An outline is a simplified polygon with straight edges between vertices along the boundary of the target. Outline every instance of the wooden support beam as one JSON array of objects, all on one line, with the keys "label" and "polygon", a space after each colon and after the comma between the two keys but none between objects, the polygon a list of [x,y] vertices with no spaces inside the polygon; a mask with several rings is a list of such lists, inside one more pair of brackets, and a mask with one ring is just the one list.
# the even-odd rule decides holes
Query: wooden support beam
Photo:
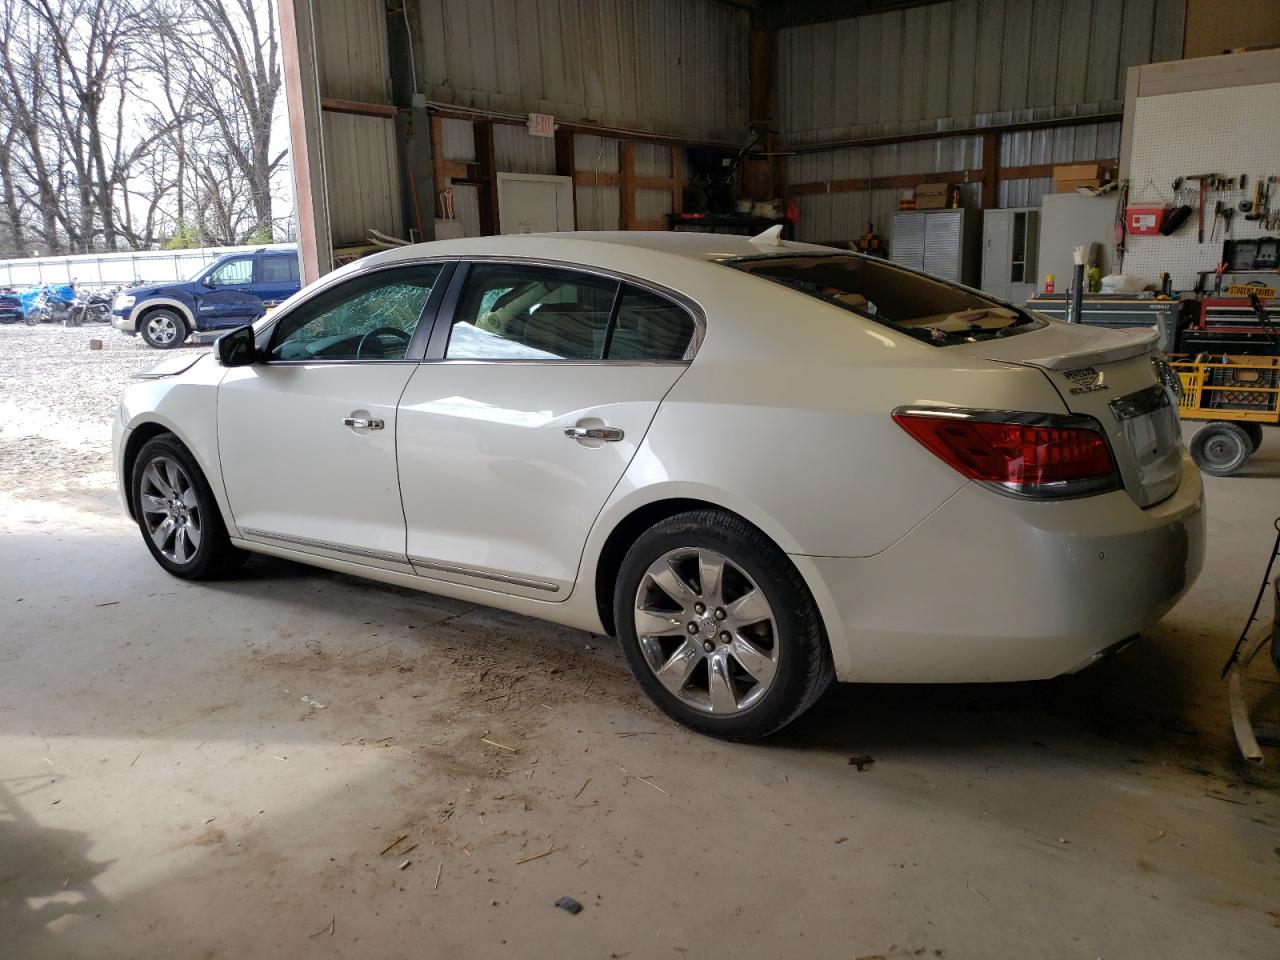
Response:
[{"label": "wooden support beam", "polygon": [[[982,183],[985,192],[987,185],[984,180],[985,168],[973,168],[965,170],[899,175],[870,178],[857,178],[789,184],[786,188],[787,196],[795,196],[888,189],[909,189],[924,183],[947,182],[963,184],[977,182]],[[1000,167],[996,172],[996,181],[1051,178],[1056,164],[1038,164],[1014,167]],[[1115,157],[1078,163],[1095,163],[1104,168],[1116,169],[1117,162]]]},{"label": "wooden support beam", "polygon": [[982,209],[995,209],[998,205],[998,181],[1000,165],[1000,134],[993,132],[983,134],[982,141],[981,203]]},{"label": "wooden support beam", "polygon": [[492,122],[485,120],[473,123],[473,131],[478,170],[480,201],[480,215],[481,235],[494,235],[500,233],[500,217],[497,186],[495,148]]},{"label": "wooden support beam", "polygon": [[555,162],[556,175],[574,178],[574,184],[570,194],[573,206],[573,227],[577,229],[577,186],[576,177],[575,136],[571,129],[557,127],[554,140]]},{"label": "wooden support beam", "polygon": [[908,189],[923,183],[940,182],[970,182],[978,179],[981,170],[965,170],[889,176],[869,178],[858,178],[791,184],[786,191],[791,196],[886,189]]},{"label": "wooden support beam", "polygon": [[620,192],[620,229],[625,230],[634,229],[635,219],[636,195],[634,141],[626,140],[621,143],[619,184]]},{"label": "wooden support beam", "polygon": [[683,193],[685,178],[685,156],[684,149],[674,145],[671,149],[672,177],[672,212],[678,214],[683,213]]},{"label": "wooden support beam", "polygon": [[[616,187],[622,185],[623,173],[587,171],[578,170],[573,173],[575,185],[586,187]],[[672,192],[683,189],[683,179],[675,177],[638,177],[632,176],[632,188]]]},{"label": "wooden support beam", "polygon": [[385,118],[395,118],[399,109],[396,106],[333,98],[321,98],[320,102],[322,110],[330,112],[342,113]]},{"label": "wooden support beam", "polygon": [[776,37],[774,30],[754,25],[750,31],[748,73],[749,97],[749,125],[754,134],[759,134],[759,147],[765,153],[764,157],[747,159],[743,173],[745,190],[748,197],[757,200],[768,200],[776,196],[778,187],[782,182],[779,173],[780,157],[776,155],[776,127],[773,116],[774,108],[773,84]]},{"label": "wooden support beam", "polygon": [[[436,197],[449,186],[443,153],[442,119],[434,114],[430,119],[431,152],[433,171],[433,185]],[[437,210],[435,216],[442,216],[441,212]],[[435,201],[433,197],[433,206]]]}]

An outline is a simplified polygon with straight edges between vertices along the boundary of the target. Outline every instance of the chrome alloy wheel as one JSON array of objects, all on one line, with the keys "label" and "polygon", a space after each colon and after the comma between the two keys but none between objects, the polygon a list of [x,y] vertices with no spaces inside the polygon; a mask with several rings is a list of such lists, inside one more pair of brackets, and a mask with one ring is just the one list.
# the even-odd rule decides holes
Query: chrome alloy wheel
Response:
[{"label": "chrome alloy wheel", "polygon": [[199,548],[202,532],[202,518],[198,498],[191,480],[181,465],[168,457],[156,457],[146,466],[141,478],[139,504],[146,530],[156,548],[166,559],[178,564],[187,564]]},{"label": "chrome alloy wheel", "polygon": [[667,552],[652,564],[641,579],[634,606],[636,636],[647,665],[662,685],[689,707],[712,715],[733,715],[749,709],[765,695],[776,676],[780,646],[776,619],[764,593],[741,568],[719,552],[703,548],[682,548]]},{"label": "chrome alloy wheel", "polygon": [[172,343],[178,336],[178,327],[173,317],[165,313],[148,318],[146,322],[147,334],[153,343],[163,346]]}]

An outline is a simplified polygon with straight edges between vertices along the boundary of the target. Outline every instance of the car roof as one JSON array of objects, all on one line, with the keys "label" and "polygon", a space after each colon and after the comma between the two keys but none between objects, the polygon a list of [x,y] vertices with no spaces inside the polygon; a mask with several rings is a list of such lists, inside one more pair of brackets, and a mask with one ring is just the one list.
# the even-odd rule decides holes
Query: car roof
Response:
[{"label": "car roof", "polygon": [[543,258],[586,263],[614,259],[627,248],[636,253],[653,254],[704,263],[742,257],[781,256],[810,252],[847,254],[847,251],[792,241],[756,240],[746,236],[691,232],[636,231],[570,231],[566,232],[504,235],[457,239],[407,245],[367,258],[382,264],[403,259],[442,256],[505,256]]}]

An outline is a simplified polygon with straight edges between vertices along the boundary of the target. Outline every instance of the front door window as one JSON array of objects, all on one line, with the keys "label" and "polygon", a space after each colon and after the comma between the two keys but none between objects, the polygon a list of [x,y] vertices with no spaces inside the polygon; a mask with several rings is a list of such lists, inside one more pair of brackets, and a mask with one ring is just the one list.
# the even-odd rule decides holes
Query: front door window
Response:
[{"label": "front door window", "polygon": [[279,321],[273,334],[269,351],[271,358],[277,360],[403,360],[442,269],[441,264],[420,264],[367,273],[340,284],[291,311]]},{"label": "front door window", "polygon": [[218,287],[246,285],[253,283],[253,256],[230,259],[216,268],[210,276],[210,285]]}]

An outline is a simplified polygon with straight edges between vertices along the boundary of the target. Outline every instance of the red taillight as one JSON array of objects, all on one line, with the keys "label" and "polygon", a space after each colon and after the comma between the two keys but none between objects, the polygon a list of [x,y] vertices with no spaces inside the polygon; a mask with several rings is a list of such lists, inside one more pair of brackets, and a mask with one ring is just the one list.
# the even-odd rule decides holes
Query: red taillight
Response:
[{"label": "red taillight", "polygon": [[930,451],[965,476],[1016,494],[1041,497],[1072,496],[1118,488],[1117,471],[1106,440],[1099,429],[1081,423],[1081,417],[1036,416],[1021,423],[1014,415],[969,411],[907,409],[894,412],[894,420]]}]

